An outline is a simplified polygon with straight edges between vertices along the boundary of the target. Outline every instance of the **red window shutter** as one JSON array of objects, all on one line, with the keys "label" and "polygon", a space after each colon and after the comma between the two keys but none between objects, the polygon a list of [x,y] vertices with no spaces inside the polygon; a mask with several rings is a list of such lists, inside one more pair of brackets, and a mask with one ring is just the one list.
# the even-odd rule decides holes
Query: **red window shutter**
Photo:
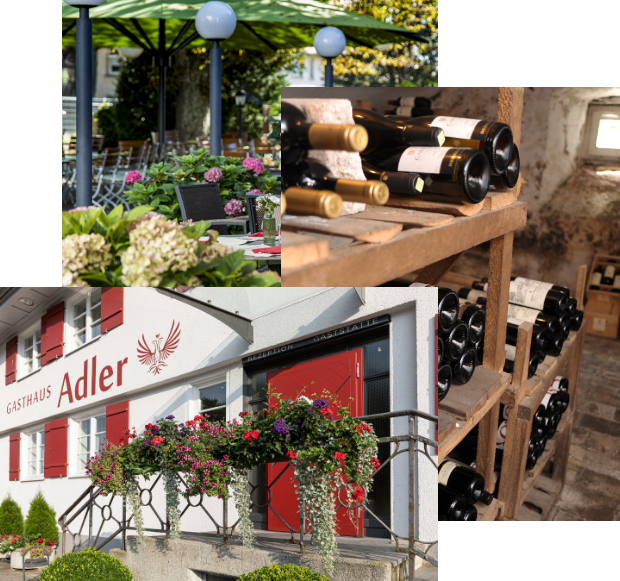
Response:
[{"label": "red window shutter", "polygon": [[44,477],[48,478],[52,477],[67,476],[68,456],[68,445],[69,423],[67,418],[55,420],[45,425],[45,448],[44,471]]},{"label": "red window shutter", "polygon": [[109,442],[115,445],[119,444],[121,438],[125,438],[124,442],[126,445],[127,441],[125,431],[129,429],[129,400],[119,403],[110,405],[106,407],[106,437]]},{"label": "red window shutter", "polygon": [[6,385],[8,385],[16,380],[16,370],[17,348],[17,337],[14,337],[6,343],[6,366],[5,364],[6,371],[5,375],[6,381]]},{"label": "red window shutter", "polygon": [[41,319],[41,342],[40,347],[41,351],[40,364],[41,367],[47,363],[46,351],[47,353],[47,314],[44,314]]},{"label": "red window shutter", "polygon": [[[43,350],[43,339],[42,342],[42,354],[44,354],[45,359],[42,358],[41,365],[44,365],[57,358],[63,356],[64,340],[64,315],[65,311],[64,302],[61,302],[48,310],[44,318],[46,323],[45,334],[45,350]],[[43,336],[43,327],[42,329],[42,338]]]},{"label": "red window shutter", "polygon": [[18,481],[20,478],[20,443],[21,435],[19,431],[10,435],[9,442],[10,440],[10,458],[9,477],[9,481]]},{"label": "red window shutter", "polygon": [[123,324],[123,309],[124,289],[121,287],[102,288],[101,299],[101,332],[104,333],[113,329]]}]

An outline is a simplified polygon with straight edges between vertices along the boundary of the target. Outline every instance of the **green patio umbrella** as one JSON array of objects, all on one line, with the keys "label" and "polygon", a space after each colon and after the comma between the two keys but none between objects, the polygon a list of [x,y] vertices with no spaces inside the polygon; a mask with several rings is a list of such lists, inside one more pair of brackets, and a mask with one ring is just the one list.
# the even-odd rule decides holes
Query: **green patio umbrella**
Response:
[{"label": "green patio umbrella", "polygon": [[[372,47],[382,44],[415,40],[425,42],[425,38],[406,29],[314,0],[225,0],[236,14],[237,26],[231,37],[220,43],[222,48],[247,49],[282,49],[312,46],[314,36],[318,30],[326,26],[338,27],[345,35],[348,45]],[[103,5],[90,9],[94,47],[138,47],[154,57],[160,71],[159,106],[159,140],[162,146],[165,126],[165,67],[171,65],[171,57],[186,47],[203,47],[209,43],[198,35],[195,25],[196,14],[204,3],[188,4],[167,0],[107,0]],[[80,10],[63,3],[63,46],[75,46],[75,23]]]}]

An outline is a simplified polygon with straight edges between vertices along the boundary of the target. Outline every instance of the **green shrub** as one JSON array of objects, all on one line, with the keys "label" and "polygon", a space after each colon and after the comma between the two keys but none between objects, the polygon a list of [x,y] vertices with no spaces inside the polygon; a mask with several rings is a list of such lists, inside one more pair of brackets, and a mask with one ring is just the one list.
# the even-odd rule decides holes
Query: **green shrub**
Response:
[{"label": "green shrub", "polygon": [[8,493],[0,506],[0,535],[22,535],[23,531],[23,515],[19,506]]},{"label": "green shrub", "polygon": [[265,566],[250,573],[244,574],[239,577],[239,581],[329,581],[329,578],[323,575],[306,568],[291,564],[289,565],[275,565]]},{"label": "green shrub", "polygon": [[40,575],[39,581],[131,581],[133,576],[130,570],[117,559],[102,552],[91,550],[84,550],[77,553],[67,553],[53,561]]},{"label": "green shrub", "polygon": [[38,491],[31,502],[30,508],[27,516],[24,528],[24,536],[27,538],[41,538],[45,541],[53,541],[56,546],[58,543],[58,532],[55,511],[52,509],[44,498],[42,492]]}]

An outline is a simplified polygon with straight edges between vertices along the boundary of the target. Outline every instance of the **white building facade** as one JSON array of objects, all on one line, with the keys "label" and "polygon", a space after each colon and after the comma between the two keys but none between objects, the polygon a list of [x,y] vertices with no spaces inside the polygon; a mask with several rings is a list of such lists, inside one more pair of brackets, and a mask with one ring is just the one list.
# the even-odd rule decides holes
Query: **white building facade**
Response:
[{"label": "white building facade", "polygon": [[[141,432],[145,425],[171,414],[183,422],[202,412],[230,421],[244,412],[263,408],[267,384],[298,371],[322,392],[322,371],[344,361],[351,371],[344,381],[355,381],[358,415],[413,409],[436,415],[435,340],[436,289],[419,288],[190,289],[183,293],[145,289],[0,288],[0,443],[0,499],[9,491],[26,515],[31,499],[39,487],[59,518],[90,485],[84,466],[103,440],[119,441],[127,427]],[[408,538],[409,475],[407,454],[400,454],[378,475],[368,502],[383,523]],[[416,461],[416,537],[425,540],[437,539],[436,498],[436,471],[427,459],[418,454]],[[214,531],[216,527],[200,508],[191,508],[182,516],[181,529],[188,532]],[[374,426],[378,436],[407,435],[408,418],[376,421]],[[358,535],[385,537],[388,533],[377,520],[366,515]],[[103,522],[96,511],[93,526],[103,539],[118,528],[112,520]],[[251,517],[257,528],[270,529],[269,509],[255,509]],[[146,350],[156,352],[168,343],[169,357],[144,364],[140,355]],[[417,434],[435,440],[435,423],[418,419]],[[216,519],[222,516],[221,500],[205,499],[203,505]],[[145,508],[145,527],[159,529],[160,521]],[[266,469],[255,469],[253,477],[259,484],[267,478]],[[163,487],[154,487],[154,500],[164,505]],[[380,448],[380,460],[388,458],[390,443]]]}]

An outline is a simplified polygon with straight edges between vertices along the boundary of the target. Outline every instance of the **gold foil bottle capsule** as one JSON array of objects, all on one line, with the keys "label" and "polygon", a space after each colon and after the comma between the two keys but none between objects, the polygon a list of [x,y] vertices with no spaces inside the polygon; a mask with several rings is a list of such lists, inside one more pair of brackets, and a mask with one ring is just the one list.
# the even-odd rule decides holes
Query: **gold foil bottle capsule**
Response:
[{"label": "gold foil bottle capsule", "polygon": [[288,213],[306,215],[314,215],[326,218],[337,218],[342,213],[342,198],[336,193],[326,190],[316,190],[304,188],[290,187],[285,191]]},{"label": "gold foil bottle capsule", "polygon": [[283,195],[281,195],[281,215],[284,215],[286,211],[286,197]]},{"label": "gold foil bottle capsule", "polygon": [[340,179],[336,182],[335,190],[337,194],[341,196],[343,200],[354,202],[360,202],[372,205],[383,205],[388,201],[389,195],[389,190],[387,185],[378,180],[372,180],[364,181]]},{"label": "gold foil bottle capsule", "polygon": [[323,150],[338,150],[360,152],[365,150],[368,144],[368,134],[365,128],[360,125],[330,125],[313,123],[310,127],[308,134],[309,141],[314,149]]}]

